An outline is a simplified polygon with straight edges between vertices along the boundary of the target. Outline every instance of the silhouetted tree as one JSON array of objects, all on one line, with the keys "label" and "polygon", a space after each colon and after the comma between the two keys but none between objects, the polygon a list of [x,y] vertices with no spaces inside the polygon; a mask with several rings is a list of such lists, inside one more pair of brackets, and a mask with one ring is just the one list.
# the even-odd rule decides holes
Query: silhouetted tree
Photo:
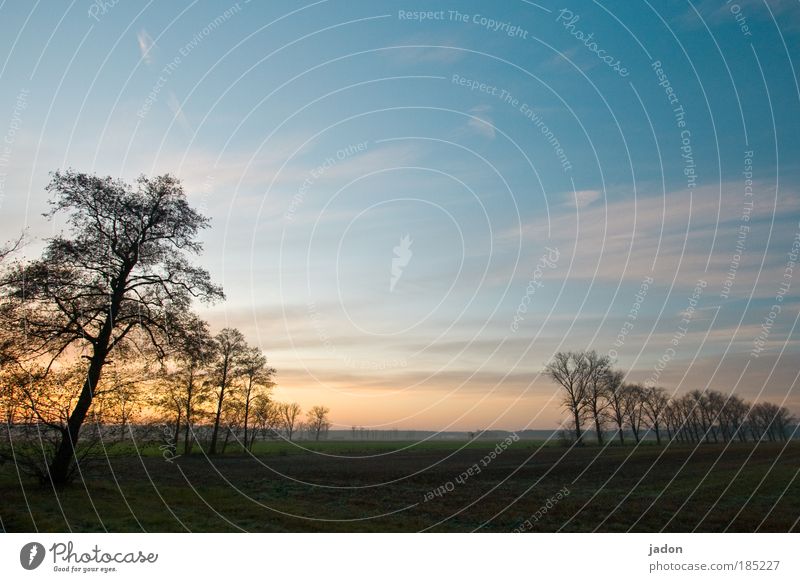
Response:
[{"label": "silhouetted tree", "polygon": [[736,395],[730,394],[724,401],[719,414],[718,420],[719,430],[724,442],[728,442],[737,438],[741,441],[747,436],[742,429],[749,405]]},{"label": "silhouetted tree", "polygon": [[173,358],[175,362],[175,368],[170,378],[174,383],[173,388],[177,393],[176,404],[183,404],[184,428],[184,454],[190,455],[194,445],[193,428],[197,410],[208,398],[208,384],[209,366],[215,357],[217,345],[210,333],[206,322],[190,314],[182,325],[173,345]]},{"label": "silhouetted tree", "polygon": [[217,358],[213,366],[214,373],[213,380],[216,391],[216,408],[209,452],[212,455],[217,453],[217,446],[220,423],[226,396],[229,390],[237,380],[241,372],[241,362],[247,351],[247,346],[244,336],[239,330],[231,328],[225,328],[215,336]]},{"label": "silhouetted tree", "polygon": [[712,405],[712,401],[706,391],[694,390],[686,395],[694,401],[694,415],[700,427],[702,437],[706,442],[710,444],[712,435],[716,443],[716,435],[714,430],[715,412]]},{"label": "silhouetted tree", "polygon": [[603,424],[605,417],[605,411],[610,404],[607,394],[608,390],[607,385],[611,378],[610,360],[609,356],[601,356],[593,350],[584,353],[586,365],[585,372],[585,380],[586,387],[585,391],[586,407],[594,422],[597,440],[599,445],[603,445]]},{"label": "silhouetted tree", "polygon": [[769,441],[786,440],[788,437],[788,426],[796,420],[787,408],[769,402],[759,402],[751,407],[748,417],[748,422],[754,441],[765,440]]},{"label": "silhouetted tree", "polygon": [[[261,433],[263,438],[275,438],[281,425],[281,419],[277,403],[273,402],[267,393],[260,393],[255,396],[252,406],[256,427]],[[256,435],[255,429],[250,438],[249,449],[252,450]]]},{"label": "silhouetted tree", "polygon": [[322,406],[314,406],[307,412],[307,424],[310,433],[316,441],[320,440],[321,434],[327,432],[330,426],[330,423],[328,419],[329,408]]},{"label": "silhouetted tree", "polygon": [[636,443],[640,443],[640,433],[644,412],[644,389],[641,385],[635,384],[624,384],[622,390],[622,396],[627,417],[627,422],[633,434]]},{"label": "silhouetted tree", "polygon": [[611,371],[607,377],[605,386],[606,398],[609,403],[609,408],[610,414],[617,427],[617,433],[620,440],[620,444],[624,444],[624,431],[627,415],[627,401],[624,397],[624,373],[620,371]]},{"label": "silhouetted tree", "polygon": [[301,408],[299,404],[295,403],[279,403],[278,409],[281,420],[281,424],[289,441],[293,439],[292,438],[298,418],[301,413]]},{"label": "silhouetted tree", "polygon": [[[38,477],[42,482],[50,482],[49,463],[58,449],[75,405],[80,397],[85,379],[85,365],[79,358],[69,361],[62,361],[60,367],[48,369],[35,363],[28,367],[17,365],[4,375],[3,394],[13,399],[13,423],[5,427],[16,436],[0,449],[0,458],[11,459],[19,469]],[[137,383],[116,365],[112,364],[102,384],[102,388],[95,391],[93,404],[87,416],[88,424],[82,435],[81,446],[75,453],[79,462],[70,465],[66,479],[70,479],[78,470],[85,471],[89,461],[100,462],[104,457],[104,447],[121,439],[139,404]]]},{"label": "silhouetted tree", "polygon": [[2,286],[10,291],[5,295],[13,302],[18,325],[25,328],[32,355],[48,356],[53,360],[74,346],[86,353],[85,379],[48,469],[53,484],[62,485],[67,481],[75,455],[81,429],[101,380],[103,369],[112,354],[130,349],[139,340],[162,352],[180,313],[188,312],[193,298],[212,300],[223,296],[220,288],[212,284],[206,271],[190,264],[185,255],[199,253],[202,247],[197,238],[198,232],[208,226],[208,220],[190,207],[180,183],[169,174],[153,178],[140,177],[133,187],[119,180],[70,171],[54,173],[47,189],[52,195],[50,216],[65,215],[71,236],[57,235],[49,239],[40,259],[19,265],[3,277]]},{"label": "silhouetted tree", "polygon": [[[9,287],[5,282],[5,270],[8,266],[8,258],[23,246],[24,239],[21,235],[19,238],[0,247],[0,296],[0,370],[17,359],[21,352],[24,341],[24,330],[19,329],[14,316],[14,308],[17,302],[9,300],[9,294],[13,293],[13,286]],[[15,331],[20,332],[15,335]]]},{"label": "silhouetted tree", "polygon": [[786,407],[774,405],[774,416],[773,423],[775,427],[776,433],[779,439],[785,441],[789,439],[790,437],[788,430],[790,425],[797,422],[797,419]]},{"label": "silhouetted tree", "polygon": [[559,352],[554,355],[552,360],[545,366],[545,373],[549,376],[564,389],[564,395],[562,403],[572,415],[575,438],[578,445],[583,445],[583,433],[581,424],[584,415],[587,402],[587,372],[589,365],[584,352]]},{"label": "silhouetted tree", "polygon": [[232,392],[225,400],[222,411],[221,418],[221,426],[224,427],[224,438],[222,441],[221,453],[224,454],[232,437],[238,438],[238,435],[243,423],[243,414],[244,408],[240,393]]},{"label": "silhouetted tree", "polygon": [[661,437],[660,428],[664,421],[663,418],[668,404],[668,400],[665,389],[658,387],[645,388],[642,394],[642,411],[650,427],[655,432],[657,443],[661,445]]},{"label": "silhouetted tree", "polygon": [[248,432],[252,406],[255,399],[260,395],[267,393],[275,384],[273,380],[276,370],[267,366],[267,359],[258,348],[253,347],[247,349],[241,359],[241,372],[244,383],[242,394],[242,402],[244,407],[243,416],[243,427],[244,431],[243,448],[248,448],[250,441]]}]

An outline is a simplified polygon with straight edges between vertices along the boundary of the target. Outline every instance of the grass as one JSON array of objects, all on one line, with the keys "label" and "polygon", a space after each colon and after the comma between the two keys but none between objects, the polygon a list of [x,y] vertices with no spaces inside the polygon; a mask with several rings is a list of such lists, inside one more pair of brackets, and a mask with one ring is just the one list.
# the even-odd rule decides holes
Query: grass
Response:
[{"label": "grass", "polygon": [[[405,441],[400,440],[384,441],[295,441],[271,440],[256,442],[251,452],[253,456],[294,455],[307,455],[317,453],[325,455],[336,455],[361,457],[396,452],[410,452],[433,451],[452,452],[460,450],[492,450],[499,441],[489,440],[476,440],[471,442],[456,440]],[[156,445],[149,445],[135,448],[132,444],[115,444],[105,449],[104,454],[115,456],[138,455],[150,457],[163,457],[163,449]],[[559,443],[555,441],[524,440],[517,448],[537,449],[543,447],[559,447]],[[242,447],[238,444],[229,444],[225,453],[222,457],[242,455]],[[192,450],[196,454],[202,454],[202,450],[197,446]]]},{"label": "grass", "polygon": [[[660,447],[656,446],[569,449],[521,440],[486,462],[496,441],[407,443],[394,441],[345,442],[259,443],[251,456],[229,447],[229,453],[209,459],[201,453],[167,462],[158,447],[149,447],[134,455],[129,447],[118,446],[81,481],[61,491],[41,487],[32,481],[20,480],[9,462],[0,468],[0,518],[5,531],[511,531],[520,527],[533,531],[800,531],[800,443],[773,443]],[[566,486],[569,494],[542,508]]]}]

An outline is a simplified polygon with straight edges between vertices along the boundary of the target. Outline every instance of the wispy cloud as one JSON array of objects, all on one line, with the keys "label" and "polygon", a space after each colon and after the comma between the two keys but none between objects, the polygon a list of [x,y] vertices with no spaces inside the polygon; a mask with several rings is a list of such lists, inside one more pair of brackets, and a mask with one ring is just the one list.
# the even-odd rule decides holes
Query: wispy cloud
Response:
[{"label": "wispy cloud", "polygon": [[182,128],[189,134],[193,133],[192,127],[188,120],[178,99],[174,92],[170,91],[169,90],[166,102],[175,119]]},{"label": "wispy cloud", "polygon": [[496,134],[493,122],[488,113],[492,108],[487,105],[480,105],[470,109],[469,112],[472,116],[467,123],[468,128],[472,131],[488,139],[493,140]]},{"label": "wispy cloud", "polygon": [[[572,256],[569,278],[597,278],[603,280],[639,280],[648,273],[656,273],[660,279],[674,280],[681,284],[692,284],[700,278],[707,278],[711,284],[721,283],[728,272],[736,248],[740,226],[749,226],[745,240],[745,251],[737,263],[735,293],[751,289],[757,276],[765,286],[780,279],[783,261],[775,255],[762,266],[761,262],[768,239],[772,245],[780,243],[790,246],[797,222],[782,220],[800,211],[799,193],[783,189],[775,207],[770,191],[775,187],[764,183],[757,184],[754,189],[765,194],[757,200],[746,223],[742,223],[743,199],[729,194],[742,190],[740,182],[696,188],[692,196],[686,189],[670,192],[663,196],[651,196],[620,200],[601,205],[588,206],[579,213],[565,211],[551,215],[548,225],[546,217],[535,219],[518,229],[505,232],[501,240],[512,241],[520,239],[541,244],[557,244],[565,256]],[[554,238],[547,242],[548,227]],[[764,292],[775,293],[767,287]]]},{"label": "wispy cloud", "polygon": [[137,39],[141,57],[148,65],[152,64],[154,57],[155,43],[150,35],[145,29],[141,29],[137,34]]},{"label": "wispy cloud", "polygon": [[601,192],[598,190],[580,190],[578,191],[565,193],[566,203],[569,206],[580,209],[590,205],[601,197]]}]

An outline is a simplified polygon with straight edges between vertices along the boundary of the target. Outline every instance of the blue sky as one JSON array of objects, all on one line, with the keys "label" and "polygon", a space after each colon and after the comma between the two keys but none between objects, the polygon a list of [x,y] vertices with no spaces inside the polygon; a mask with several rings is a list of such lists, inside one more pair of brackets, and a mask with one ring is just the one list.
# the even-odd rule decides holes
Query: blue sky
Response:
[{"label": "blue sky", "polygon": [[795,1],[683,2],[331,2],[1,3],[0,16],[0,219],[4,233],[26,226],[40,239],[60,227],[42,220],[48,171],[69,167],[132,179],[139,174],[172,172],[182,179],[191,199],[214,220],[201,261],[225,287],[228,301],[202,313],[218,328],[235,325],[263,348],[279,373],[278,396],[308,405],[327,403],[338,425],[449,429],[551,427],[561,421],[556,388],[539,373],[554,350],[593,348],[614,355],[631,380],[651,380],[674,392],[706,387],[785,403],[796,410],[798,274],[787,270],[799,228],[797,60],[800,12]]}]

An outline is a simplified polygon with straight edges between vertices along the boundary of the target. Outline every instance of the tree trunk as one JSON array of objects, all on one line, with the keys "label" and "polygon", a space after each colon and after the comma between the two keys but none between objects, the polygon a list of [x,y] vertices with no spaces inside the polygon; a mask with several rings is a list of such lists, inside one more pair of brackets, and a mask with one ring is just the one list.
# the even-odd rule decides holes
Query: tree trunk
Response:
[{"label": "tree trunk", "polygon": [[230,436],[232,431],[231,430],[229,426],[226,431],[225,438],[223,442],[221,453],[224,455],[225,452],[229,441]]},{"label": "tree trunk", "polygon": [[189,382],[187,387],[186,410],[186,416],[184,436],[184,455],[191,455],[193,445],[193,441],[190,437],[191,429],[192,406],[191,406],[193,395],[194,378],[192,370],[190,373]]},{"label": "tree trunk", "polygon": [[594,418],[595,420],[595,428],[597,437],[598,445],[603,446],[603,437],[599,417],[599,413],[595,412]]},{"label": "tree trunk", "polygon": [[216,448],[220,421],[228,375],[229,375],[229,368],[231,364],[230,355],[226,353],[222,366],[222,373],[218,403],[209,451],[210,455],[216,454]]},{"label": "tree trunk", "polygon": [[250,404],[252,388],[252,380],[250,380],[249,386],[245,398],[244,425],[243,452],[247,450],[248,446],[248,424]]},{"label": "tree trunk", "polygon": [[747,438],[746,429],[741,425],[740,424],[737,428],[738,437],[740,442],[747,442]]},{"label": "tree trunk", "polygon": [[219,427],[224,397],[224,385],[220,392],[213,430],[209,450],[209,454],[212,455],[216,454],[217,450],[217,444]]},{"label": "tree trunk", "polygon": [[182,415],[182,412],[179,406],[177,418],[176,420],[174,436],[172,445],[173,447],[173,452],[176,456],[178,453],[178,448],[180,437],[180,431]]},{"label": "tree trunk", "polygon": [[574,417],[575,427],[576,443],[578,447],[583,445],[582,433],[580,421],[580,416],[576,407],[573,411]]},{"label": "tree trunk", "polygon": [[100,380],[103,366],[107,355],[105,348],[101,349],[95,348],[95,352],[91,360],[87,375],[77,403],[69,418],[66,429],[62,431],[61,441],[51,462],[48,470],[50,478],[53,484],[60,487],[66,485],[69,479],[75,455],[80,430],[93,400],[95,388]]},{"label": "tree trunk", "polygon": [[125,284],[134,264],[126,264],[113,283],[111,299],[108,313],[93,346],[93,351],[86,378],[77,403],[69,418],[66,430],[62,431],[62,438],[48,469],[49,475],[53,484],[60,487],[67,484],[70,477],[80,431],[94,397],[95,390],[101,378],[102,370],[108,356],[113,328],[124,296]]}]

